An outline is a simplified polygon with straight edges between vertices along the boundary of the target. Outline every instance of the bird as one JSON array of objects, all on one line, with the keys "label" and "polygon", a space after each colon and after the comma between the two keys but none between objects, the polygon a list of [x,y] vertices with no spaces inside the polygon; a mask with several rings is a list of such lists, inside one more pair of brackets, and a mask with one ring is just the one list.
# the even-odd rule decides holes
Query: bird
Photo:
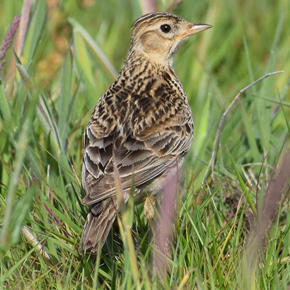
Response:
[{"label": "bird", "polygon": [[132,183],[134,187],[134,203],[139,204],[162,193],[170,169],[181,167],[193,140],[193,129],[194,125],[192,112],[182,85],[173,68],[173,58],[182,43],[192,35],[212,27],[211,25],[190,23],[175,14],[164,12],[147,13],[137,19],[131,26],[132,30],[128,54],[117,78],[101,98],[97,102],[84,133],[83,143],[82,184],[86,194],[82,201],[84,205],[89,206],[87,218],[84,226],[79,248],[81,253],[97,254],[104,244],[120,208],[116,187],[116,171],[123,190],[123,203],[129,200]]}]

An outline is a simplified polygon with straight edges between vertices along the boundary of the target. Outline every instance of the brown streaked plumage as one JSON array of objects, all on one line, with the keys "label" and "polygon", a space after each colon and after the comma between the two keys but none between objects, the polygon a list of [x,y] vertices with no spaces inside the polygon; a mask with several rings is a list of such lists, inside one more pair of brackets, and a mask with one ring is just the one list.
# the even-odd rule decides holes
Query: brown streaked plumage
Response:
[{"label": "brown streaked plumage", "polygon": [[173,14],[160,12],[145,15],[134,21],[129,52],[117,79],[99,100],[85,130],[84,139],[82,180],[86,195],[82,203],[90,206],[83,232],[79,250],[94,253],[103,246],[117,214],[118,206],[115,187],[114,165],[118,170],[125,195],[125,203],[128,199],[131,186],[133,180],[135,190],[134,195],[135,204],[141,202],[148,196],[154,196],[162,190],[169,169],[179,167],[183,164],[184,157],[190,148],[193,136],[193,120],[192,113],[182,86],[177,77],[172,67],[174,55],[183,41],[193,34],[211,27],[210,25],[192,24]]}]

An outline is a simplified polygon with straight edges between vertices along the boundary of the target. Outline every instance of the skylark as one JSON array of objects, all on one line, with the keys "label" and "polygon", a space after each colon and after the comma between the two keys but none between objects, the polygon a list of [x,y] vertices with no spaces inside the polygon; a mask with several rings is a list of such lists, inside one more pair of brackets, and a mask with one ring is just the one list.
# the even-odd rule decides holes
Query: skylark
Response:
[{"label": "skylark", "polygon": [[80,250],[94,254],[102,247],[105,242],[119,209],[116,194],[114,168],[116,168],[120,177],[124,194],[124,202],[128,201],[132,182],[134,186],[134,203],[140,203],[147,197],[154,196],[163,190],[167,172],[172,168],[181,166],[192,142],[193,136],[193,116],[184,90],[173,69],[173,57],[182,43],[190,36],[212,26],[203,24],[192,24],[173,14],[157,12],[144,15],[135,21],[132,25],[132,32],[129,52],[117,79],[97,103],[84,134],[82,178],[82,182],[86,193],[83,203],[89,206],[89,211],[81,239]]}]

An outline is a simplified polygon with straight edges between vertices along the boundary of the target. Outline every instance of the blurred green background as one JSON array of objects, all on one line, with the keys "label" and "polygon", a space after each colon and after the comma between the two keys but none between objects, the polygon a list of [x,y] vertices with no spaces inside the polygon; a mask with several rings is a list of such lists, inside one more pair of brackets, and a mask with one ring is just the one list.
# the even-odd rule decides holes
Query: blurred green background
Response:
[{"label": "blurred green background", "polygon": [[[44,0],[32,1],[0,0],[0,43],[2,42],[14,18],[22,12],[22,19],[13,43],[5,55],[6,62],[1,70],[0,101],[0,209],[1,222],[0,249],[2,259],[0,287],[41,289],[51,282],[52,288],[75,289],[80,285],[86,290],[97,282],[95,274],[88,270],[96,265],[89,260],[79,264],[77,249],[86,210],[81,204],[81,181],[82,134],[97,101],[112,82],[120,69],[128,51],[130,38],[130,26],[135,19],[152,9],[159,11],[169,10],[190,22],[211,24],[214,28],[193,37],[183,44],[175,58],[174,68],[188,96],[195,120],[195,138],[185,164],[186,189],[184,201],[180,216],[180,225],[189,225],[189,234],[184,238],[182,229],[177,227],[178,246],[174,255],[176,268],[169,276],[168,289],[182,284],[184,273],[195,267],[199,269],[188,281],[188,287],[197,287],[204,278],[206,287],[220,289],[236,289],[236,264],[244,244],[243,235],[239,232],[229,241],[232,226],[238,224],[240,230],[244,214],[239,212],[241,220],[227,221],[229,207],[224,204],[225,199],[237,199],[244,194],[243,201],[246,208],[257,203],[259,194],[264,195],[270,175],[282,149],[289,148],[290,85],[290,52],[289,48],[290,2],[286,0],[244,0],[228,1],[186,0],[182,1],[100,0]],[[263,80],[245,93],[227,115],[221,137],[214,174],[219,183],[212,183],[211,177],[207,176],[207,189],[201,186],[212,152],[216,132],[222,115],[240,90],[267,73],[280,70],[284,72]],[[118,263],[108,255],[99,269],[103,287],[129,287],[124,270],[131,271],[132,264],[121,257]],[[288,268],[283,264],[275,269],[269,264],[257,279],[263,285],[274,283],[287,287]],[[289,259],[289,237],[287,228],[290,223],[287,204],[283,204],[282,211],[286,227],[272,234],[285,246],[275,257],[283,261]],[[209,244],[222,224],[226,226],[214,245]],[[210,266],[226,250],[229,258]],[[148,290],[152,286],[141,268],[140,273]],[[42,242],[46,255],[35,245],[34,238]],[[112,282],[113,277],[121,268],[123,276]],[[189,249],[187,244],[202,240],[201,244]],[[197,256],[206,248],[212,256]],[[179,259],[178,251],[183,251],[188,260]],[[149,258],[146,246],[142,247],[146,262]],[[31,278],[33,270],[38,270],[35,283]],[[138,218],[137,227],[144,227],[144,220]],[[199,211],[194,211],[200,200],[204,202]],[[144,265],[144,258],[138,258],[139,265]],[[200,258],[205,264],[199,268]],[[15,58],[13,49],[19,59]]]}]

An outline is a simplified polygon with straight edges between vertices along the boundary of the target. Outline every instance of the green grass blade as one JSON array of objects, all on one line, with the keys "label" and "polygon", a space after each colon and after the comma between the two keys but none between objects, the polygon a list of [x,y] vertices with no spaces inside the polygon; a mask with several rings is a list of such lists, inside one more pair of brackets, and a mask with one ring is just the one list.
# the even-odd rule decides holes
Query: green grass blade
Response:
[{"label": "green grass blade", "polygon": [[244,194],[250,206],[252,211],[256,214],[256,208],[245,183],[244,182],[242,177],[238,169],[234,159],[233,158],[229,151],[228,152],[228,153],[230,157],[231,161],[235,171],[236,175],[241,187]]},{"label": "green grass blade", "polygon": [[251,62],[249,48],[246,38],[244,37],[243,39],[245,51],[247,63],[247,68],[249,76],[249,83],[251,83],[255,81],[254,75],[252,67],[252,63]]},{"label": "green grass blade", "polygon": [[33,200],[35,193],[35,189],[32,185],[27,191],[24,195],[24,196],[19,199],[14,208],[14,212],[19,213],[13,215],[11,220],[10,223],[10,231],[11,231],[9,235],[10,236],[10,240],[9,241],[10,245],[16,244],[19,242],[22,231],[22,227],[27,216],[27,215],[30,211],[30,210]]},{"label": "green grass blade", "polygon": [[75,232],[80,233],[81,229],[81,227],[77,225],[67,216],[62,213],[56,208],[50,204],[51,203],[46,202],[47,207],[55,214],[55,216],[65,223],[75,231]]},{"label": "green grass blade", "polygon": [[198,142],[195,147],[195,154],[196,156],[200,156],[200,153],[201,149],[205,148],[204,143],[207,137],[208,127],[208,123],[210,110],[209,110],[211,98],[209,97],[207,97],[207,98],[202,109],[201,119],[199,121],[199,125],[197,129],[196,127],[196,133],[194,137]]},{"label": "green grass blade", "polygon": [[59,105],[59,120],[58,125],[61,144],[61,146],[64,150],[67,137],[67,133],[66,131],[68,123],[70,111],[69,110],[71,99],[71,93],[73,65],[73,61],[72,52],[73,51],[69,50],[66,59],[63,72],[62,83],[60,98]]},{"label": "green grass blade", "polygon": [[50,136],[53,144],[53,146],[58,156],[63,150],[62,145],[61,139],[60,141],[59,131],[53,115],[52,109],[50,105],[47,101],[45,96],[41,95],[38,106],[37,111],[38,119],[42,129],[43,130],[46,137]]},{"label": "green grass blade", "polygon": [[79,33],[83,38],[86,42],[89,47],[95,55],[98,61],[104,69],[108,76],[111,80],[115,80],[118,74],[117,73],[115,69],[108,59],[104,53],[92,38],[88,33],[75,19],[71,18],[69,20],[73,26],[76,31],[76,33]]},{"label": "green grass blade", "polygon": [[245,126],[247,136],[251,149],[251,154],[254,160],[254,162],[256,162],[260,161],[261,157],[261,153],[260,155],[256,142],[255,137],[255,135],[253,131],[252,121],[251,121],[245,108],[243,104],[243,102],[241,102],[240,105],[243,122]]},{"label": "green grass blade", "polygon": [[15,197],[17,188],[21,173],[22,168],[22,164],[24,160],[29,140],[29,132],[31,123],[30,120],[26,120],[23,125],[19,138],[17,142],[17,146],[16,151],[17,151],[15,159],[14,168],[8,190],[7,197],[6,209],[4,217],[0,240],[1,250],[8,249],[11,237],[10,229],[12,216],[14,213],[13,209],[15,204]]},{"label": "green grass blade", "polygon": [[92,64],[89,53],[87,51],[83,38],[78,31],[74,30],[74,40],[75,54],[78,61],[82,70],[85,74],[87,78],[92,86],[95,86],[96,82],[93,75],[92,68]]},{"label": "green grass blade", "polygon": [[6,120],[6,121],[10,118],[11,114],[11,110],[9,102],[4,90],[3,86],[1,84],[0,86],[0,110],[4,120]]},{"label": "green grass blade", "polygon": [[27,37],[25,46],[24,51],[24,62],[26,66],[26,67],[30,65],[33,59],[33,57],[41,36],[42,30],[46,17],[46,1],[44,0],[38,0],[36,3],[37,6],[32,18],[31,23]]}]

